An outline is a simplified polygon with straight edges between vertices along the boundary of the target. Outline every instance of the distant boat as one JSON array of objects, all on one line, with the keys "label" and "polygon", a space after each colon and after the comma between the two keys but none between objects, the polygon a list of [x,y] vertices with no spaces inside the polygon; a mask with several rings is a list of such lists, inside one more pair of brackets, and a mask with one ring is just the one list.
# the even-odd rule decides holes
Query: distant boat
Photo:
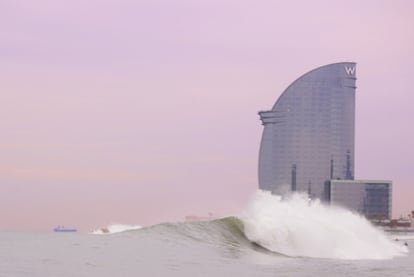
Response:
[{"label": "distant boat", "polygon": [[54,232],[77,232],[77,229],[75,228],[66,228],[63,226],[58,226],[54,228]]}]

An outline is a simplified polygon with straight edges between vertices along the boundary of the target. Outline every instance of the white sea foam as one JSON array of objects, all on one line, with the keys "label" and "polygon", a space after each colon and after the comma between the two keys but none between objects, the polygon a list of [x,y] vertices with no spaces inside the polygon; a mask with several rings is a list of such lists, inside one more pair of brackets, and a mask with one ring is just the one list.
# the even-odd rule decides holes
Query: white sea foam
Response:
[{"label": "white sea foam", "polygon": [[409,251],[406,247],[393,241],[382,231],[373,226],[363,217],[342,208],[322,205],[318,200],[311,202],[305,194],[293,194],[286,198],[262,191],[258,191],[254,196],[248,208],[241,216],[244,226],[244,232],[248,239],[272,251],[286,255],[291,256],[343,259],[389,259],[396,256],[401,256]]},{"label": "white sea foam", "polygon": [[113,224],[103,228],[100,228],[92,232],[92,234],[110,234],[123,232],[128,231],[141,229],[142,227],[143,226],[135,225],[116,224]]},{"label": "white sea foam", "polygon": [[391,237],[394,240],[401,241],[414,240],[414,234],[392,234]]}]

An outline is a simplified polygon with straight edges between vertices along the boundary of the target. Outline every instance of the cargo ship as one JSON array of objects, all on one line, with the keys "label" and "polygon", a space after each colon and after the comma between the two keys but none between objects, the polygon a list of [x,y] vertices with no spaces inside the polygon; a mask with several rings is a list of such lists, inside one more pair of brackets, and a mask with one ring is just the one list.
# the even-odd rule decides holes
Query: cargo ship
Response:
[{"label": "cargo ship", "polygon": [[58,226],[54,228],[53,231],[56,232],[77,232],[77,229],[75,228],[66,228],[63,226]]}]

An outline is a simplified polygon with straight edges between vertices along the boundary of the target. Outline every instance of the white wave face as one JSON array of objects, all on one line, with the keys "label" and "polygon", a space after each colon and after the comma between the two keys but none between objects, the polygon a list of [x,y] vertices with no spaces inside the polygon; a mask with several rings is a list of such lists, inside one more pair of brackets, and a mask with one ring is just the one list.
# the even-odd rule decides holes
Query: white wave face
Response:
[{"label": "white wave face", "polygon": [[113,224],[106,227],[98,229],[92,232],[92,234],[110,234],[123,232],[128,231],[141,229],[142,227],[143,226],[135,225],[116,224]]},{"label": "white wave face", "polygon": [[242,214],[241,218],[244,224],[244,232],[248,239],[274,252],[295,257],[299,256],[306,257],[344,259],[388,259],[408,253],[407,247],[392,241],[384,232],[378,229],[362,216],[342,208],[322,205],[319,200],[310,201],[306,195],[300,194],[292,194],[287,199],[264,191],[258,191],[254,196],[252,201],[246,211]]}]

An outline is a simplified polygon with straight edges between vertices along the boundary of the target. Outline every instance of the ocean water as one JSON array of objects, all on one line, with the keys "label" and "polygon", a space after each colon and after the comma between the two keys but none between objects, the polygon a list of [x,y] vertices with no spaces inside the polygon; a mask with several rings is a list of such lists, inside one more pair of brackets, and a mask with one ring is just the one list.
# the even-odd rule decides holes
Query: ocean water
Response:
[{"label": "ocean water", "polygon": [[165,223],[148,227],[121,225],[107,227],[89,234],[84,233],[20,232],[0,232],[0,276],[43,276],[89,276],[93,277],[112,276],[414,276],[414,239],[401,233],[397,242],[392,236],[379,230],[363,218],[344,209],[327,207],[316,201],[309,201],[304,195],[293,195],[285,199],[259,191],[250,204],[238,217],[230,217],[202,222],[180,223]]}]

